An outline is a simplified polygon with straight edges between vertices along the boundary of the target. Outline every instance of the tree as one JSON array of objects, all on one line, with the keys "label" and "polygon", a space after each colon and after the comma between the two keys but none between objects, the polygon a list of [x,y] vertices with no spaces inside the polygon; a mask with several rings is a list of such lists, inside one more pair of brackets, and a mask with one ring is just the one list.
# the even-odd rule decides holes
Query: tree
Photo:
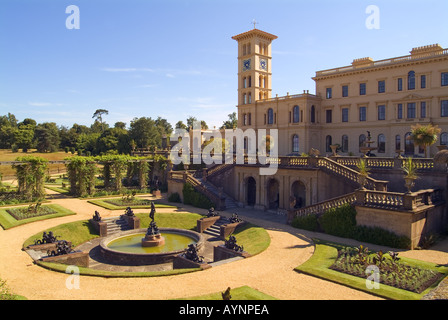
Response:
[{"label": "tree", "polygon": [[187,128],[187,126],[182,122],[184,121],[178,121],[175,126],[175,129],[182,129],[186,130]]},{"label": "tree", "polygon": [[36,126],[35,132],[35,136],[37,143],[36,147],[39,152],[54,152],[59,149],[60,141],[59,132],[58,128],[54,122],[46,122]]},{"label": "tree", "polygon": [[142,117],[140,118],[135,118],[131,121],[129,133],[130,139],[134,140],[138,148],[147,148],[151,146],[161,146],[161,135],[158,129],[154,120],[149,117]]},{"label": "tree", "polygon": [[14,143],[16,144],[17,148],[21,148],[23,152],[27,152],[29,150],[28,149],[32,148],[34,143],[35,129],[35,125],[34,125],[30,123],[28,124],[20,124],[18,129],[14,131]]},{"label": "tree", "polygon": [[417,125],[411,127],[411,134],[409,137],[409,139],[413,140],[414,144],[423,148],[424,148],[425,158],[427,157],[427,147],[435,143],[438,138],[438,134],[440,134],[441,130],[438,126],[433,126],[432,124],[424,125],[417,124]]},{"label": "tree", "polygon": [[7,115],[1,116],[0,117],[0,148],[11,148],[14,143],[14,135],[17,128],[18,127],[17,120],[13,114],[9,113]]},{"label": "tree", "polygon": [[223,122],[221,129],[233,129],[237,127],[237,116],[236,112],[234,112],[228,115],[229,119],[229,120]]},{"label": "tree", "polygon": [[104,109],[97,109],[93,115],[92,118],[96,118],[96,122],[97,120],[101,125],[102,131],[104,131],[105,130],[103,121],[102,117],[103,115],[107,115],[109,112],[108,110]]}]

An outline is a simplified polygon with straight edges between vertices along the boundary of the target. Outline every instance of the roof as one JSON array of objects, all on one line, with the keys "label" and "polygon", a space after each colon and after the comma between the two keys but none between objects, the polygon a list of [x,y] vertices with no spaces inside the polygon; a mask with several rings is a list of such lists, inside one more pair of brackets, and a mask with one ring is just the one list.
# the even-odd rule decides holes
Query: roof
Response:
[{"label": "roof", "polygon": [[255,28],[251,30],[234,36],[231,38],[238,41],[245,39],[251,38],[255,36],[261,37],[271,41],[277,39],[278,37],[274,35]]}]

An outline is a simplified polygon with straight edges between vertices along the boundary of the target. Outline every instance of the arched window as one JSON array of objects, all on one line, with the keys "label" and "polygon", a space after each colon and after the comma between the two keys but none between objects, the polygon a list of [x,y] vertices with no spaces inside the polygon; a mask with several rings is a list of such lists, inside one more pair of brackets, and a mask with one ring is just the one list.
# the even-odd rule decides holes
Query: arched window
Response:
[{"label": "arched window", "polygon": [[268,124],[273,124],[274,122],[274,116],[273,109],[271,108],[269,109],[268,110]]},{"label": "arched window", "polygon": [[363,134],[362,133],[359,137],[359,152],[361,152],[361,148],[365,146],[366,136]]},{"label": "arched window", "polygon": [[415,149],[413,140],[411,138],[411,132],[409,132],[405,134],[405,154],[408,155],[413,155],[414,153],[414,149]]},{"label": "arched window", "polygon": [[296,134],[294,134],[292,138],[292,152],[299,152],[299,136]]},{"label": "arched window", "polygon": [[410,71],[408,74],[408,90],[414,90],[415,88],[415,73],[414,71]]},{"label": "arched window", "polygon": [[378,137],[378,153],[385,153],[385,149],[386,139],[384,134],[379,134]]},{"label": "arched window", "polygon": [[310,117],[311,123],[315,123],[315,108],[313,104],[311,107],[311,112]]},{"label": "arched window", "polygon": [[343,135],[342,138],[342,144],[341,148],[342,152],[348,152],[348,137],[347,135]]},{"label": "arched window", "polygon": [[440,137],[440,145],[448,145],[448,134],[447,132],[443,132]]},{"label": "arched window", "polygon": [[332,144],[332,137],[329,135],[327,135],[326,138],[326,152],[331,152],[331,147],[330,147]]},{"label": "arched window", "polygon": [[293,107],[293,123],[298,123],[300,120],[299,105],[298,107],[297,105]]},{"label": "arched window", "polygon": [[397,150],[401,150],[401,137],[400,135],[396,135],[395,140],[395,149]]}]

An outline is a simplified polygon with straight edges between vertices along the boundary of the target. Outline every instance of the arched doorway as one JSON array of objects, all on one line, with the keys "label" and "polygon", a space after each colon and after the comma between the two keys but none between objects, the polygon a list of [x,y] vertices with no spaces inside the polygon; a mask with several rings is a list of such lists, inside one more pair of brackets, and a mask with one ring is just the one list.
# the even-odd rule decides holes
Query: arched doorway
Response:
[{"label": "arched doorway", "polygon": [[256,202],[256,181],[253,177],[249,177],[247,180],[247,195],[246,202],[247,200],[247,205],[252,206],[254,206]]},{"label": "arched doorway", "polygon": [[295,209],[299,208],[307,206],[306,205],[306,188],[303,182],[299,181],[296,181],[292,184],[291,189],[291,207]]},{"label": "arched doorway", "polygon": [[267,186],[267,199],[268,209],[278,209],[279,207],[279,183],[275,178],[274,180],[273,178],[268,181]]}]

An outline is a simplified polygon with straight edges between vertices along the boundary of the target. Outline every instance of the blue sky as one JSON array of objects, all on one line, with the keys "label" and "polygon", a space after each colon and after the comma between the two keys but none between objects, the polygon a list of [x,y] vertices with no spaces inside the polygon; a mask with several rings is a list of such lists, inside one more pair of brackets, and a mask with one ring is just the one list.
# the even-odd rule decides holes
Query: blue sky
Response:
[{"label": "blue sky", "polygon": [[[312,1],[288,0],[105,0],[0,0],[0,116],[11,112],[20,120],[33,117],[38,123],[49,121],[70,127],[75,123],[89,125],[93,123],[92,115],[97,108],[110,110],[104,120],[112,125],[119,120],[128,123],[135,117],[165,117],[172,125],[191,116],[207,122],[210,127],[222,125],[228,114],[236,111],[237,97],[237,44],[231,36],[253,29],[252,20],[258,20],[257,28],[279,36],[273,43],[272,78],[273,96],[300,93],[306,90],[315,93],[313,77],[316,71],[349,65],[353,59],[369,56],[376,60],[405,55],[414,47],[436,43],[448,48],[448,1],[356,0],[349,1],[319,0]],[[364,23],[369,16],[365,11],[368,5],[376,5],[380,11],[380,29],[367,29]],[[77,5],[80,11],[80,29],[66,29],[66,19],[70,16],[65,12],[68,5]]]}]

